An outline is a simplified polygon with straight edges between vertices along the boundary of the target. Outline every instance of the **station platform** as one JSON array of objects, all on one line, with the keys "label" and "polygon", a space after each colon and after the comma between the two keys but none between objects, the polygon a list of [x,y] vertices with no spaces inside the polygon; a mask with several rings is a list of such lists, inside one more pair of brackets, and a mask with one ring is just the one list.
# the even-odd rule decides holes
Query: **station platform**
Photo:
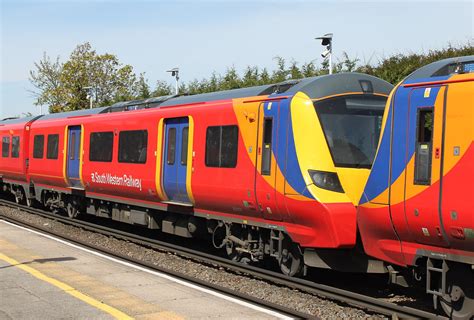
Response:
[{"label": "station platform", "polygon": [[280,317],[278,313],[220,294],[214,294],[207,290],[162,274],[143,270],[134,266],[73,245],[36,232],[19,227],[0,220],[0,319],[275,319]]}]

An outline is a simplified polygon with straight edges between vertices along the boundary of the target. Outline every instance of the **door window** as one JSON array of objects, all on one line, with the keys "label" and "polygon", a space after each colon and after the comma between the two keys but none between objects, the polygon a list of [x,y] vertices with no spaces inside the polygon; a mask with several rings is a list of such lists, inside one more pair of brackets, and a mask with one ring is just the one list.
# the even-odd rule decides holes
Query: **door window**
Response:
[{"label": "door window", "polygon": [[267,118],[264,120],[263,137],[263,143],[262,158],[261,171],[262,175],[271,175],[271,161],[272,139],[272,127],[273,119],[271,118]]},{"label": "door window", "polygon": [[182,134],[181,153],[181,165],[185,165],[187,164],[188,144],[188,133],[189,129],[190,128],[186,127],[182,129]]},{"label": "door window", "polygon": [[168,139],[167,158],[167,164],[172,166],[175,162],[176,144],[176,128],[169,128],[168,131]]},{"label": "door window", "polygon": [[415,156],[414,184],[419,185],[430,185],[431,181],[431,165],[432,153],[433,131],[433,108],[419,108],[417,116],[417,134]]},{"label": "door window", "polygon": [[76,138],[76,134],[77,133],[73,132],[71,134],[71,139],[69,147],[69,152],[70,160],[74,160],[75,158],[75,152]]}]

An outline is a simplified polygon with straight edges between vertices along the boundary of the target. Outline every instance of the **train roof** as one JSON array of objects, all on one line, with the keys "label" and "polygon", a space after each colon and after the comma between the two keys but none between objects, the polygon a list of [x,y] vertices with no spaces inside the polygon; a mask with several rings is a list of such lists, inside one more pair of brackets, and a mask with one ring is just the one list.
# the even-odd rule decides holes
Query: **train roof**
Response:
[{"label": "train roof", "polygon": [[6,118],[2,120],[0,120],[0,127],[1,125],[20,124],[25,124],[38,118],[42,116],[27,116],[29,117],[17,118]]},{"label": "train roof", "polygon": [[293,95],[300,91],[305,93],[312,99],[317,99],[337,94],[343,92],[360,92],[365,90],[362,87],[362,82],[370,82],[370,92],[374,92],[388,95],[393,87],[391,84],[379,78],[361,73],[338,73],[336,74],[319,76],[293,80],[284,81],[280,83],[221,91],[192,95],[170,95],[140,100],[125,101],[116,103],[111,106],[67,112],[50,114],[42,116],[40,120],[60,119],[93,115],[98,114],[141,109],[147,108],[168,107],[179,105],[192,104],[197,104],[210,101],[227,100],[256,96],[264,96],[278,94]]},{"label": "train roof", "polygon": [[228,90],[193,95],[173,97],[167,100],[160,105],[160,107],[185,104],[192,104],[207,101],[227,100],[240,98],[247,97],[263,95],[262,93],[272,85],[261,85],[263,86],[258,86]]},{"label": "train roof", "polygon": [[[290,88],[284,94],[294,94],[299,91],[303,92],[312,99],[318,99],[339,94],[343,92],[366,92],[384,94],[388,95],[393,88],[393,85],[386,81],[370,75],[359,73],[336,73],[338,74],[326,75],[304,79]],[[365,86],[366,83],[369,86]]]},{"label": "train roof", "polygon": [[60,119],[74,117],[79,117],[93,115],[103,113],[103,110],[104,111],[110,107],[98,107],[100,108],[85,109],[74,111],[65,112],[48,114],[41,117],[41,120]]},{"label": "train roof", "polygon": [[440,76],[447,76],[454,73],[460,73],[456,70],[456,66],[462,65],[463,67],[460,72],[474,72],[474,54],[469,56],[464,56],[444,59],[429,64],[418,69],[408,76],[405,80],[413,80],[433,77]]}]

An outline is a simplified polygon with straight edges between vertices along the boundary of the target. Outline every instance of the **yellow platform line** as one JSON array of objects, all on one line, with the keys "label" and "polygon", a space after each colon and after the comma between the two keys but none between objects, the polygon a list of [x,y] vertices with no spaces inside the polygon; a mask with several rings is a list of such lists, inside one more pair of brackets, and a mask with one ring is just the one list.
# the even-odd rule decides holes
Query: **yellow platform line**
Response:
[{"label": "yellow platform line", "polygon": [[51,284],[55,286],[74,297],[88,304],[109,314],[117,319],[133,319],[133,318],[119,310],[95,299],[84,294],[80,292],[74,288],[65,283],[58,280],[50,277],[31,267],[24,265],[12,258],[0,253],[0,259],[8,263],[13,266],[17,267],[37,278],[41,280]]}]

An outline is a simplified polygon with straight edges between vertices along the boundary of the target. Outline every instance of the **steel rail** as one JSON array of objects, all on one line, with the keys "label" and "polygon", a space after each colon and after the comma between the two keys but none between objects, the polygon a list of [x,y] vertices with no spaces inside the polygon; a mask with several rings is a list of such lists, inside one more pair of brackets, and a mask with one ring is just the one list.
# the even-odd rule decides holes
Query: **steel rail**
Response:
[{"label": "steel rail", "polygon": [[[361,294],[338,288],[316,283],[303,279],[289,277],[279,273],[255,267],[234,262],[230,260],[184,247],[157,240],[147,238],[134,234],[79,220],[57,215],[46,211],[10,202],[0,199],[0,205],[21,210],[80,228],[136,243],[142,246],[163,251],[170,251],[178,255],[210,265],[218,265],[232,271],[246,274],[259,279],[322,297],[342,302],[377,313],[396,318],[448,319],[440,315],[409,307],[399,305]],[[142,265],[152,269],[178,277],[209,287],[209,283],[182,274],[168,269],[162,269],[156,266],[135,260],[129,257],[120,255],[121,259]],[[253,297],[221,287],[216,289],[239,298],[266,306],[275,310],[281,307],[263,300],[255,301]],[[74,239],[70,239],[66,236],[55,234],[56,236],[117,257],[117,253]],[[294,310],[284,307],[280,312],[300,318],[309,318],[309,315],[300,313],[294,314]],[[32,228],[51,234],[51,230],[21,222]],[[10,217],[3,216],[0,211],[0,216],[6,220]]]}]

